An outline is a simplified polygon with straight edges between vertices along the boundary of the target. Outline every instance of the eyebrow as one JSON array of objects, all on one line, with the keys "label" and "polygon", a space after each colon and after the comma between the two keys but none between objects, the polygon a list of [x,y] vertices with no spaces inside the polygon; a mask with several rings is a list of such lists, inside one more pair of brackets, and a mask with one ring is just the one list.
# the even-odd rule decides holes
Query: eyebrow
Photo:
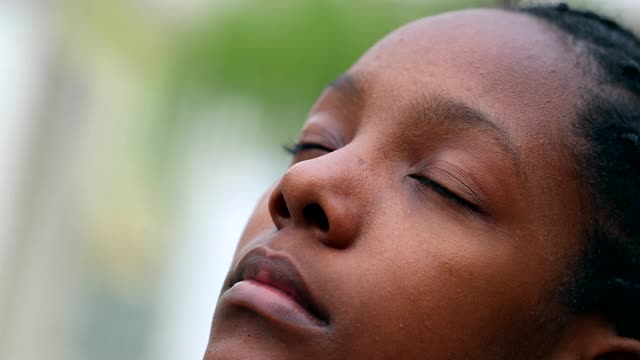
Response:
[{"label": "eyebrow", "polygon": [[[437,121],[443,124],[480,129],[489,134],[504,153],[506,153],[516,168],[518,175],[524,178],[524,172],[521,159],[517,148],[508,134],[500,125],[487,114],[461,100],[437,94],[419,96],[408,104],[406,116],[418,120],[422,123],[427,121],[432,122]],[[345,72],[328,85],[327,89],[335,91],[348,98],[350,103],[361,104],[365,94],[365,90],[359,77]]]},{"label": "eyebrow", "polygon": [[461,100],[448,97],[439,95],[428,95],[420,97],[409,104],[406,115],[421,122],[432,122],[436,121],[445,125],[451,125],[458,127],[479,129],[491,136],[496,144],[507,154],[514,164],[520,177],[524,175],[522,164],[519,153],[511,138],[503,127],[502,127],[486,113],[472,106]]},{"label": "eyebrow", "polygon": [[359,79],[355,76],[348,73],[344,73],[328,84],[327,88],[338,92],[345,96],[352,98],[361,99],[364,95],[364,90]]}]

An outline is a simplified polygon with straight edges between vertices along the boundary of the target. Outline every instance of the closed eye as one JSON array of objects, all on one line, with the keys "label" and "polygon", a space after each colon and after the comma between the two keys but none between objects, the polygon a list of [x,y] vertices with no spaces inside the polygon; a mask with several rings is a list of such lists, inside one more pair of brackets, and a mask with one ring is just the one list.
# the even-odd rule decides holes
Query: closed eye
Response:
[{"label": "closed eye", "polygon": [[478,206],[453,192],[439,183],[428,178],[414,174],[409,176],[411,178],[416,180],[423,185],[434,191],[443,197],[478,214],[484,215],[484,213]]},{"label": "closed eye", "polygon": [[323,145],[315,143],[311,143],[299,142],[301,143],[296,143],[290,146],[283,146],[286,152],[292,155],[295,155],[307,150],[319,150],[327,152],[331,152],[333,150]]}]

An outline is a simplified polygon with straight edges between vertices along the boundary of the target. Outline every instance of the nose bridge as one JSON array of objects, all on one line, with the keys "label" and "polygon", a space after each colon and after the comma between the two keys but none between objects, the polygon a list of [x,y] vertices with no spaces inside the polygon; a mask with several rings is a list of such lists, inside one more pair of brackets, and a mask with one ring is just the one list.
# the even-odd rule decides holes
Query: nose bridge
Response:
[{"label": "nose bridge", "polygon": [[315,231],[326,245],[338,248],[348,247],[358,235],[365,213],[364,208],[368,207],[370,199],[367,195],[367,161],[351,152],[340,150],[320,157],[300,162],[291,166],[284,174],[271,197],[270,202],[270,208],[273,220],[279,228],[286,226],[292,226],[320,231]]},{"label": "nose bridge", "polygon": [[[316,190],[328,191],[334,193],[348,192],[352,184],[354,168],[354,163],[357,161],[355,155],[351,154],[347,151],[340,150],[320,157],[298,163],[291,166],[284,174],[283,180],[295,182],[300,182],[302,186],[306,183],[313,185]],[[304,189],[308,191],[314,189]]]}]

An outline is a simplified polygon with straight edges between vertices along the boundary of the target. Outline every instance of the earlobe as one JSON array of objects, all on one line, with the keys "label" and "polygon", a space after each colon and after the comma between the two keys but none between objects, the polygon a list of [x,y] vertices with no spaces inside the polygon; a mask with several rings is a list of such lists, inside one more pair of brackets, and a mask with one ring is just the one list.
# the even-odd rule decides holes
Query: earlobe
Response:
[{"label": "earlobe", "polygon": [[597,360],[620,360],[625,359],[636,360],[640,360],[640,340],[619,335],[616,331],[615,326],[605,319],[601,314],[593,313],[588,313],[576,317],[567,327],[563,333],[554,353],[553,359],[574,359]]}]

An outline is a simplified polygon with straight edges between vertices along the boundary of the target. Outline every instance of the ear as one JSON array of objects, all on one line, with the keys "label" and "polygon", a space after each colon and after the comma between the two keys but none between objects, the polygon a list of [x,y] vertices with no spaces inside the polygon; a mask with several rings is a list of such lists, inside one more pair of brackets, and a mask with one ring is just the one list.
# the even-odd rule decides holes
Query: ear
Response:
[{"label": "ear", "polygon": [[557,344],[553,359],[574,359],[597,360],[621,360],[625,359],[636,360],[640,360],[640,340],[626,337],[618,335],[614,325],[607,321],[601,314],[593,313],[589,313],[577,316],[566,328]]}]

